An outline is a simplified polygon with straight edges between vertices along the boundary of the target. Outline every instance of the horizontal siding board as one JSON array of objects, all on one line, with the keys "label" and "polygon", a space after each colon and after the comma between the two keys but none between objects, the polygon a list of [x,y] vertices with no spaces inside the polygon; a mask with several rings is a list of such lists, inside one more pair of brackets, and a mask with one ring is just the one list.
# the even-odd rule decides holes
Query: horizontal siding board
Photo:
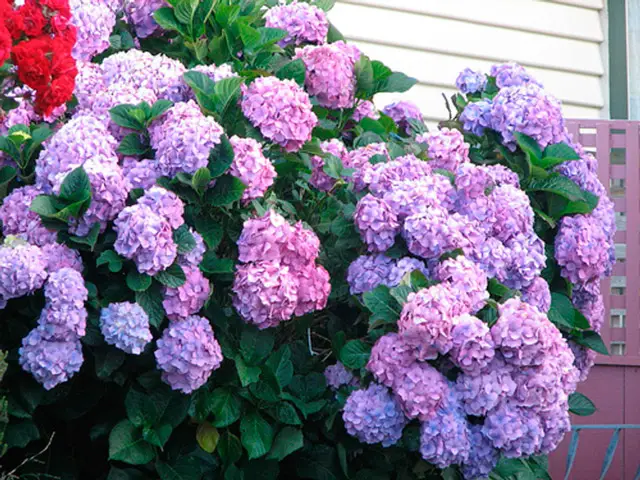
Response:
[{"label": "horizontal siding board", "polygon": [[[467,67],[489,73],[492,62],[473,58],[426,52],[385,45],[374,44],[366,42],[357,42],[360,49],[371,58],[381,61],[396,71],[401,71],[418,79],[421,83],[444,87],[454,87],[456,78],[460,71]],[[564,102],[580,106],[595,108],[601,108],[605,105],[600,77],[533,68],[528,69],[538,80],[544,84],[547,90]]]},{"label": "horizontal siding board", "polygon": [[604,39],[599,11],[563,5],[530,1],[502,0],[486,0],[480,9],[477,0],[417,1],[415,0],[343,0],[339,3],[357,4],[464,21],[525,31],[547,34],[555,36],[600,42]]},{"label": "horizontal siding board", "polygon": [[[604,0],[550,0],[554,3],[570,5],[576,6],[598,10],[604,9]],[[549,0],[543,0],[545,3]],[[621,0],[619,1],[625,1]]]},{"label": "horizontal siding board", "polygon": [[332,11],[332,20],[343,34],[352,39],[406,47],[419,50],[474,57],[497,61],[512,60],[529,65],[566,71],[596,75],[602,75],[604,71],[598,43],[561,38],[459,21],[359,5],[338,3]]}]

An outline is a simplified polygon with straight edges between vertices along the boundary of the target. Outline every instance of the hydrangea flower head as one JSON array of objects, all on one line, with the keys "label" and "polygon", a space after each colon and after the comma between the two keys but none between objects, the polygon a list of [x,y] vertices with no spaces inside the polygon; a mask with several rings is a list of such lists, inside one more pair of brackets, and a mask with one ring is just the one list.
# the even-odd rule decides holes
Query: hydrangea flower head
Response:
[{"label": "hydrangea flower head", "polygon": [[324,371],[324,375],[327,383],[332,389],[336,390],[345,385],[349,385],[353,384],[355,379],[352,373],[348,370],[345,367],[341,362],[337,362],[336,364],[328,366]]},{"label": "hydrangea flower head", "polygon": [[277,28],[287,31],[287,36],[279,42],[280,46],[284,47],[288,45],[299,45],[304,43],[317,44],[322,44],[326,42],[329,26],[329,22],[324,11],[314,5],[304,2],[293,1],[289,4],[278,5],[267,10],[265,17],[266,26],[272,28]]},{"label": "hydrangea flower head", "polygon": [[362,101],[358,103],[355,109],[352,117],[355,122],[359,122],[365,118],[370,118],[376,120],[380,119],[380,114],[377,110],[374,103],[370,101]]},{"label": "hydrangea flower head", "polygon": [[[331,190],[337,181],[324,172],[323,168],[325,164],[325,159],[318,155],[311,157],[312,169],[312,174],[309,182],[311,185],[319,190],[327,192]],[[331,139],[331,140],[323,142],[320,145],[323,151],[340,159],[344,165],[346,159],[348,155],[347,149],[341,141],[337,139]]]},{"label": "hydrangea flower head", "polygon": [[435,269],[435,277],[438,281],[450,283],[458,296],[459,301],[465,305],[465,309],[473,313],[478,311],[483,308],[489,296],[487,291],[488,283],[487,276],[477,264],[464,256],[458,256],[458,257],[445,260]]},{"label": "hydrangea flower head", "polygon": [[158,367],[162,372],[162,380],[174,390],[178,390],[186,394],[190,393],[204,385],[213,371],[219,367],[223,359],[220,346],[215,338],[209,321],[205,318],[197,316],[191,316],[186,319],[170,323],[157,343],[157,348],[155,356]]},{"label": "hydrangea flower head", "polygon": [[349,284],[351,294],[358,294],[373,290],[380,285],[385,284],[391,274],[394,264],[394,260],[382,254],[375,255],[364,255],[359,257],[350,264],[347,273],[347,281]]},{"label": "hydrangea flower head", "polygon": [[466,131],[478,136],[482,136],[487,128],[492,128],[492,114],[493,102],[488,99],[482,99],[476,102],[471,102],[466,105],[460,117],[460,120],[463,124],[463,129]]},{"label": "hydrangea flower head", "polygon": [[99,0],[69,0],[69,6],[71,9],[71,22],[76,28],[77,39],[73,48],[73,55],[76,60],[89,60],[94,56],[108,49],[110,45],[109,38],[116,22],[116,12],[111,9],[107,4]]},{"label": "hydrangea flower head", "polygon": [[294,312],[296,316],[301,316],[311,312],[321,310],[326,307],[328,299],[331,289],[330,278],[329,274],[325,268],[312,263],[297,270],[297,285],[298,301]]},{"label": "hydrangea flower head", "polygon": [[143,351],[145,347],[153,338],[150,331],[149,318],[145,311],[136,303],[126,302],[120,303],[113,303],[101,310],[100,319],[100,328],[106,342],[127,353],[136,355],[140,355]]},{"label": "hydrangea flower head", "polygon": [[249,219],[244,222],[243,229],[237,243],[239,254],[239,260],[245,263],[259,261],[280,261],[283,256],[283,251],[291,240],[293,235],[292,228],[283,216],[272,210],[269,210],[261,217]]},{"label": "hydrangea flower head", "polygon": [[264,137],[281,146],[288,152],[298,151],[302,145],[311,139],[311,133],[318,120],[312,109],[312,105],[307,93],[292,80],[280,80],[275,77],[258,77],[249,86],[243,85],[241,107],[244,115],[248,118],[252,125],[259,129]]},{"label": "hydrangea flower head", "polygon": [[399,441],[407,421],[398,402],[389,392],[386,387],[380,385],[372,384],[365,390],[357,390],[351,393],[346,402],[342,415],[347,432],[362,442],[370,444],[381,443],[385,447],[393,445]]},{"label": "hydrangea flower head", "polygon": [[176,288],[171,288],[167,287],[164,292],[164,298],[162,303],[167,316],[171,320],[178,320],[186,318],[200,311],[208,299],[211,292],[211,287],[209,282],[204,276],[197,266],[182,266],[187,281],[181,286]]},{"label": "hydrangea flower head", "polygon": [[454,172],[460,165],[469,161],[469,144],[464,141],[464,137],[460,131],[445,128],[421,136],[415,139],[421,143],[426,143],[428,146],[427,154],[431,160],[430,164],[432,168],[444,169]]},{"label": "hydrangea flower head", "polygon": [[4,198],[0,207],[0,220],[2,223],[2,232],[5,237],[11,235],[17,236],[32,244],[40,246],[55,242],[57,234],[55,231],[51,231],[44,227],[38,214],[30,210],[31,204],[35,198],[43,193],[37,186],[25,186],[14,189],[9,195]]},{"label": "hydrangea flower head", "polygon": [[434,417],[438,409],[447,401],[450,389],[446,379],[438,370],[426,363],[415,363],[402,370],[393,382],[392,389],[408,419],[417,418],[423,421],[427,421]]},{"label": "hydrangea flower head", "polygon": [[482,431],[484,435],[490,439],[494,446],[500,449],[503,455],[508,458],[516,458],[535,454],[541,447],[544,432],[538,415],[527,409],[514,406],[507,401],[487,415]]},{"label": "hydrangea flower head", "polygon": [[147,206],[153,211],[167,220],[171,226],[172,229],[176,229],[184,223],[183,214],[184,216],[184,205],[181,199],[174,193],[158,186],[154,186],[145,192],[143,196],[138,199],[138,204]]},{"label": "hydrangea flower head", "polygon": [[453,345],[450,353],[451,357],[455,364],[461,368],[464,373],[471,374],[479,373],[488,366],[495,356],[495,346],[488,326],[477,317],[466,314],[453,319],[454,326],[452,332],[452,341]]},{"label": "hydrangea flower head", "polygon": [[207,249],[204,241],[202,236],[197,232],[190,228],[190,232],[193,237],[195,242],[195,246],[192,250],[187,253],[183,254],[179,254],[178,259],[178,263],[183,266],[192,266],[197,267],[202,262],[205,253]]},{"label": "hydrangea flower head", "polygon": [[463,406],[466,413],[473,416],[483,416],[506,400],[512,397],[516,389],[516,384],[511,376],[512,369],[497,354],[491,363],[485,368],[479,372],[465,373],[459,375],[456,381],[455,391]]},{"label": "hydrangea flower head", "polygon": [[161,175],[157,168],[157,164],[155,160],[147,159],[140,160],[130,157],[125,157],[122,164],[122,170],[128,190],[131,190],[139,188],[146,190],[155,185],[157,180]]},{"label": "hydrangea flower head", "polygon": [[360,233],[362,239],[367,245],[370,252],[383,252],[392,247],[395,242],[395,238],[400,229],[396,214],[393,211],[384,201],[370,194],[368,194],[358,202],[354,215],[354,221],[356,226]]},{"label": "hydrangea flower head", "polygon": [[492,444],[490,440],[482,432],[482,426],[478,425],[471,425],[469,429],[470,451],[467,459],[462,466],[462,472],[465,478],[476,480],[486,478],[496,466],[499,460],[499,452]]},{"label": "hydrangea flower head", "polygon": [[245,202],[264,196],[268,188],[272,186],[277,175],[275,169],[270,160],[265,157],[259,143],[253,139],[234,136],[229,139],[233,147],[235,157],[229,171],[229,173],[244,183],[247,187],[243,194],[242,199]]},{"label": "hydrangea flower head", "polygon": [[549,285],[545,279],[541,277],[538,277],[527,287],[522,291],[522,300],[527,303],[534,306],[544,313],[549,311],[551,304],[551,294]]},{"label": "hydrangea flower head", "polygon": [[422,423],[420,441],[420,453],[425,460],[441,468],[445,468],[454,464],[461,464],[467,461],[471,446],[469,436],[469,425],[462,411],[457,406],[454,398],[436,411],[435,415],[428,420]]},{"label": "hydrangea flower head", "polygon": [[471,243],[467,237],[467,228],[471,225],[468,219],[456,213],[450,214],[443,207],[429,207],[418,213],[406,218],[402,232],[410,252],[415,255],[429,260],[439,257],[444,254],[460,248],[465,248]]},{"label": "hydrangea flower head", "polygon": [[401,130],[408,134],[410,133],[412,129],[410,124],[410,120],[414,120],[418,122],[423,122],[424,118],[418,106],[412,102],[408,101],[398,101],[390,104],[384,107],[383,112],[387,116],[391,117]]},{"label": "hydrangea flower head", "polygon": [[487,78],[483,73],[472,70],[466,67],[459,75],[456,80],[456,87],[464,94],[470,94],[480,92],[484,89],[487,83]]},{"label": "hydrangea flower head", "polygon": [[26,244],[18,243],[8,247],[5,240],[5,245],[0,247],[0,302],[30,294],[41,288],[47,278],[46,265],[46,261],[40,248]]},{"label": "hydrangea flower head", "polygon": [[378,339],[371,352],[370,358],[367,364],[367,368],[381,384],[391,387],[397,382],[401,382],[404,374],[416,361],[416,352],[414,347],[404,336],[394,333],[389,333]]},{"label": "hydrangea flower head", "polygon": [[82,273],[83,267],[82,259],[77,251],[70,248],[65,245],[56,243],[52,243],[41,247],[43,255],[47,262],[46,270],[50,274],[64,268],[70,268]]},{"label": "hydrangea flower head", "polygon": [[490,75],[495,78],[497,87],[501,89],[507,87],[518,86],[526,84],[532,84],[542,88],[543,86],[528,73],[525,68],[513,62],[493,65],[490,71]]}]

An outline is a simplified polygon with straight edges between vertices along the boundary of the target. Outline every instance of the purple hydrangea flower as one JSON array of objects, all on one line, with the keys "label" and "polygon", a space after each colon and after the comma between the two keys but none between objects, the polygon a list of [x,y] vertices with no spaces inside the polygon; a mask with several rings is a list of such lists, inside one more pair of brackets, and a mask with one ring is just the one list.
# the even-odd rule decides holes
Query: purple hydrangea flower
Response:
[{"label": "purple hydrangea flower", "polygon": [[287,242],[283,246],[281,253],[281,260],[283,264],[296,269],[306,266],[312,263],[317,259],[320,249],[320,240],[313,230],[305,227],[299,220],[292,228],[292,233]]},{"label": "purple hydrangea flower", "polygon": [[230,64],[226,64],[216,65],[213,64],[209,65],[198,65],[188,71],[193,71],[205,74],[212,80],[215,82],[217,82],[224,79],[238,77],[237,73],[233,71],[233,66]]},{"label": "purple hydrangea flower", "polygon": [[565,139],[565,125],[560,102],[532,82],[524,85],[503,88],[494,99],[491,112],[492,118],[492,128],[501,134],[505,145],[514,151],[516,146],[514,132],[522,133],[534,138],[542,149],[551,144],[559,143]]},{"label": "purple hydrangea flower", "polygon": [[233,287],[234,296],[233,303],[240,316],[247,322],[255,325],[261,329],[272,327],[291,318],[298,304],[298,284],[294,275],[290,272],[289,267],[283,265],[278,262],[264,261],[237,266]]},{"label": "purple hydrangea flower", "polygon": [[0,208],[0,220],[2,223],[2,232],[4,236],[14,235],[32,244],[40,246],[55,242],[57,232],[48,230],[42,223],[39,215],[30,210],[31,203],[37,196],[43,193],[37,186],[26,186],[17,188],[4,198]]},{"label": "purple hydrangea flower", "polygon": [[46,340],[43,336],[40,328],[35,328],[22,340],[22,346],[19,350],[19,362],[23,369],[32,374],[38,383],[42,384],[46,390],[50,390],[59,384],[68,381],[73,375],[79,371],[83,361],[82,346],[78,339],[67,341]]},{"label": "purple hydrangea flower", "polygon": [[48,279],[45,286],[44,291],[47,301],[47,305],[53,308],[58,308],[63,306],[67,306],[80,309],[84,307],[84,302],[86,302],[88,297],[88,291],[85,286],[84,280],[80,272],[69,268],[63,268],[51,274]]},{"label": "purple hydrangea flower", "polygon": [[456,405],[455,399],[451,399],[447,404],[437,410],[433,417],[421,424],[420,451],[422,458],[440,468],[445,468],[451,465],[464,463],[468,459],[471,446],[469,436],[469,425],[463,413]]},{"label": "purple hydrangea flower", "polygon": [[[312,169],[312,174],[309,183],[314,187],[319,190],[327,192],[331,190],[337,181],[324,172],[323,168],[325,164],[325,159],[318,155],[311,157]],[[346,159],[348,155],[347,149],[341,141],[337,139],[331,139],[331,140],[323,142],[320,145],[323,151],[340,159],[344,165]]]},{"label": "purple hydrangea flower", "polygon": [[51,274],[63,268],[70,268],[82,273],[83,269],[83,264],[79,253],[64,245],[56,243],[51,243],[40,248],[47,263],[46,269],[47,273]]},{"label": "purple hydrangea flower", "polygon": [[470,258],[484,270],[490,278],[496,278],[501,281],[505,280],[507,276],[507,268],[512,264],[512,258],[509,250],[497,238],[489,237],[478,243],[472,244],[468,253]]},{"label": "purple hydrangea flower", "polygon": [[154,186],[147,191],[138,201],[138,205],[146,205],[153,211],[168,221],[172,229],[176,229],[184,223],[184,205],[181,199],[174,193],[158,186]]},{"label": "purple hydrangea flower", "polygon": [[398,400],[406,416],[411,419],[416,418],[423,422],[431,419],[435,416],[437,411],[447,400],[449,393],[449,386],[446,379],[438,370],[426,363],[415,363],[400,371],[393,382],[392,389]]},{"label": "purple hydrangea flower", "polygon": [[162,380],[175,390],[188,394],[204,385],[213,371],[219,367],[223,359],[220,346],[215,338],[209,321],[205,318],[197,316],[191,316],[186,319],[170,323],[157,343],[157,349],[155,355],[158,367],[162,372]]},{"label": "purple hydrangea flower", "polygon": [[488,283],[487,276],[478,265],[466,257],[462,256],[446,260],[437,267],[435,271],[435,278],[440,281],[448,283],[452,286],[457,295],[460,302],[464,304],[466,310],[474,313],[483,308],[489,296],[487,291]]},{"label": "purple hydrangea flower", "polygon": [[354,215],[354,221],[363,241],[368,245],[369,251],[374,252],[383,252],[392,247],[395,242],[395,238],[400,229],[396,214],[393,211],[390,206],[380,199],[368,194],[358,202]]},{"label": "purple hydrangea flower", "polygon": [[424,118],[418,106],[412,102],[406,101],[398,101],[390,104],[384,107],[383,112],[387,116],[391,117],[401,130],[408,134],[410,134],[412,130],[410,120],[414,120],[420,123],[424,121]]},{"label": "purple hydrangea flower", "polygon": [[324,11],[314,5],[304,2],[298,2],[294,0],[291,4],[278,5],[267,10],[265,17],[266,26],[272,28],[277,28],[287,31],[287,36],[278,43],[283,47],[290,45],[299,45],[305,43],[318,44],[322,44],[326,42],[329,26],[329,22]]},{"label": "purple hydrangea flower", "polygon": [[362,442],[369,444],[381,443],[385,447],[393,445],[399,441],[407,421],[399,404],[384,386],[372,384],[365,390],[357,390],[351,393],[346,402],[342,415],[347,432]]},{"label": "purple hydrangea flower", "polygon": [[487,189],[491,189],[495,187],[495,183],[487,167],[483,166],[477,166],[468,162],[460,164],[455,173],[456,174],[455,183],[458,190],[458,203],[462,206],[469,204],[472,200],[480,198],[485,196]]},{"label": "purple hydrangea flower", "polygon": [[386,144],[382,143],[375,143],[350,151],[344,160],[343,164],[345,168],[355,169],[355,171],[350,179],[353,184],[356,191],[361,191],[372,181],[366,176],[370,174],[372,166],[370,160],[377,156],[381,156],[385,161],[391,161]]},{"label": "purple hydrangea flower", "polygon": [[412,215],[406,218],[402,232],[411,253],[426,259],[432,259],[437,258],[446,253],[461,248],[467,247],[470,243],[465,234],[465,230],[469,223],[468,219],[456,213],[450,214],[444,209],[440,207],[430,207],[425,209],[420,213]]},{"label": "purple hydrangea flower", "polygon": [[545,412],[541,416],[542,425],[544,432],[540,453],[547,455],[554,451],[559,445],[564,437],[571,429],[571,423],[568,410],[568,404],[564,402]]},{"label": "purple hydrangea flower", "polygon": [[489,439],[483,434],[481,425],[470,425],[469,430],[469,435],[470,445],[469,456],[462,466],[462,472],[465,479],[474,480],[486,479],[496,466],[499,460],[499,451],[494,447]]},{"label": "purple hydrangea flower", "polygon": [[336,364],[327,367],[324,371],[324,375],[327,383],[332,389],[336,390],[345,385],[353,385],[355,379],[352,373],[348,370],[345,367],[339,360]]},{"label": "purple hydrangea flower", "polygon": [[362,101],[357,104],[352,117],[355,122],[359,122],[365,118],[370,118],[376,120],[380,119],[380,114],[376,108],[373,102],[369,101]]},{"label": "purple hydrangea flower", "polygon": [[464,130],[478,136],[482,136],[487,128],[492,128],[492,114],[493,102],[488,99],[483,99],[476,102],[472,102],[466,105],[460,117]]},{"label": "purple hydrangea flower", "polygon": [[312,109],[312,105],[307,93],[292,80],[280,80],[275,77],[258,77],[249,86],[243,85],[241,105],[242,111],[254,127],[259,128],[264,137],[281,146],[288,152],[294,152],[299,150],[303,144],[310,140],[312,131],[318,120]]},{"label": "purple hydrangea flower", "polygon": [[[549,359],[549,363],[536,367],[522,368],[514,370],[512,377],[517,385],[515,393],[511,400],[514,405],[528,408],[536,412],[544,411],[567,400],[567,396],[562,383],[563,379],[558,368],[561,365],[555,365],[554,359]],[[568,366],[573,369],[573,364]]]},{"label": "purple hydrangea flower", "polygon": [[596,352],[572,341],[568,341],[569,345],[575,358],[574,365],[577,370],[579,382],[584,382],[587,378],[592,368],[595,364]]},{"label": "purple hydrangea flower", "polygon": [[106,88],[106,85],[103,76],[102,65],[86,61],[76,61],[78,73],[75,79],[75,83],[74,94],[78,102],[77,111],[88,111],[92,109],[95,101]]},{"label": "purple hydrangea flower", "polygon": [[276,171],[270,160],[265,157],[259,143],[253,139],[234,136],[230,138],[235,156],[233,162],[230,168],[229,173],[244,183],[247,187],[243,194],[242,199],[245,203],[257,198],[262,198],[269,187],[273,185],[276,175]]},{"label": "purple hydrangea flower", "polygon": [[164,176],[172,177],[181,172],[193,174],[199,169],[207,166],[211,149],[220,143],[223,132],[222,127],[211,117],[205,116],[193,100],[175,104],[160,118],[154,121],[149,129],[151,145],[156,152],[157,170]]},{"label": "purple hydrangea flower", "polygon": [[163,306],[169,320],[178,320],[183,319],[200,311],[208,299],[211,292],[211,287],[209,282],[204,276],[197,266],[183,266],[183,270],[186,276],[186,281],[182,286],[175,288],[171,288],[167,287],[164,292]]},{"label": "purple hydrangea flower", "polygon": [[330,278],[329,274],[325,268],[312,263],[296,271],[298,301],[294,312],[296,316],[301,316],[311,312],[321,310],[326,307],[328,299],[331,289]]},{"label": "purple hydrangea flower", "polygon": [[408,257],[404,257],[394,262],[392,266],[391,270],[384,283],[388,287],[392,288],[400,285],[405,275],[417,271],[423,273],[425,277],[429,277],[429,272],[424,262],[414,258]]},{"label": "purple hydrangea flower", "polygon": [[114,229],[118,235],[114,247],[117,253],[126,258],[132,259],[136,264],[139,272],[153,275],[169,267],[175,260],[177,256],[177,247],[173,240],[171,226],[167,219],[156,213],[148,206],[139,204],[123,209],[114,222]]},{"label": "purple hydrangea flower", "polygon": [[454,172],[462,164],[470,161],[468,156],[470,146],[465,142],[461,131],[445,128],[431,133],[424,134],[415,140],[421,143],[426,143],[428,146],[427,155],[431,160],[430,164],[432,168],[444,169]]},{"label": "purple hydrangea flower", "polygon": [[544,433],[540,420],[537,414],[527,409],[514,406],[506,401],[487,415],[482,430],[483,434],[490,439],[494,446],[500,449],[503,455],[508,458],[516,458],[533,455],[540,450]]},{"label": "purple hydrangea flower", "polygon": [[167,5],[166,0],[138,0],[134,1],[124,1],[125,12],[129,21],[134,27],[137,37],[142,38],[148,37],[155,33],[159,28],[152,14],[158,9]]},{"label": "purple hydrangea flower", "polygon": [[197,232],[190,228],[190,232],[195,240],[195,246],[192,250],[185,254],[179,254],[178,258],[178,262],[182,267],[188,266],[192,266],[197,267],[202,262],[205,253],[207,249],[202,236]]},{"label": "purple hydrangea flower", "polygon": [[41,336],[46,340],[69,341],[83,337],[86,332],[87,311],[84,305],[88,298],[88,291],[85,286],[82,274],[72,268],[63,268],[50,274],[44,289],[46,304],[42,311],[38,322]]},{"label": "purple hydrangea flower", "polygon": [[362,173],[362,181],[368,185],[370,191],[376,195],[381,195],[387,193],[391,193],[397,182],[410,181],[420,181],[432,177],[432,170],[429,163],[419,159],[413,155],[406,155],[385,163],[378,163],[369,168],[365,169]]},{"label": "purple hydrangea flower", "polygon": [[380,285],[385,284],[391,274],[394,264],[394,260],[382,254],[368,255],[361,256],[351,263],[347,272],[347,281],[350,286],[350,293],[355,295],[373,290]]},{"label": "purple hydrangea flower", "polygon": [[495,346],[488,326],[477,317],[466,314],[453,319],[452,341],[453,345],[450,353],[453,361],[458,366],[467,374],[477,374],[488,366],[495,356]]},{"label": "purple hydrangea flower", "polygon": [[506,87],[519,86],[527,84],[532,84],[541,88],[544,86],[536,80],[521,66],[512,62],[493,65],[490,71],[490,75],[495,78],[497,87],[501,89]]},{"label": "purple hydrangea flower", "polygon": [[549,285],[545,279],[541,277],[538,277],[527,287],[522,292],[522,300],[527,303],[538,308],[540,311],[545,313],[549,311],[551,304],[551,294]]},{"label": "purple hydrangea flower", "polygon": [[361,56],[357,47],[339,41],[334,43],[317,46],[309,46],[296,50],[295,59],[302,59],[306,67],[305,87],[309,94],[317,99],[319,105],[331,109],[340,109],[353,107],[355,100],[356,81],[355,70],[355,64]]},{"label": "purple hydrangea flower", "polygon": [[508,241],[505,246],[509,257],[506,274],[503,278],[498,278],[502,281],[510,288],[521,290],[529,286],[541,273],[545,267],[546,263],[546,259],[544,243],[537,235],[533,234],[529,236],[520,235]]},{"label": "purple hydrangea flower", "polygon": [[593,220],[592,216],[578,215],[570,217],[565,217],[561,220],[558,234],[555,241],[555,257],[561,268],[561,275],[573,283],[584,283],[596,280],[604,276],[607,270],[610,261],[608,251],[608,238],[598,222]]},{"label": "purple hydrangea flower", "polygon": [[122,168],[123,173],[128,190],[138,189],[138,188],[146,190],[154,186],[157,180],[161,175],[157,168],[157,163],[155,160],[147,159],[140,160],[130,157],[126,157],[123,161]]},{"label": "purple hydrangea flower", "polygon": [[406,370],[416,362],[416,349],[404,336],[394,333],[388,333],[377,340],[373,348],[366,368],[373,374],[377,381],[391,388],[397,382],[401,382]]},{"label": "purple hydrangea flower", "polygon": [[146,312],[136,303],[126,302],[120,303],[113,303],[101,310],[100,321],[100,328],[106,342],[127,353],[136,355],[140,355],[146,346],[153,338],[150,329],[149,318]]},{"label": "purple hydrangea flower", "polygon": [[11,246],[7,246],[5,242],[5,245],[0,247],[0,305],[3,301],[28,295],[41,288],[47,278],[46,265],[46,261],[40,248],[26,244],[17,243]]},{"label": "purple hydrangea flower", "polygon": [[572,301],[574,305],[586,318],[594,331],[600,332],[604,322],[605,312],[603,297],[600,291],[600,286],[599,282],[592,282],[592,284],[584,284],[576,286],[573,291],[572,296]]},{"label": "purple hydrangea flower", "polygon": [[487,78],[483,73],[472,70],[466,67],[459,75],[456,80],[456,87],[464,94],[470,94],[480,92],[484,89],[487,83]]},{"label": "purple hydrangea flower", "polygon": [[[427,207],[442,207],[446,209],[450,209],[454,206],[456,198],[456,191],[449,179],[444,176],[437,174],[425,176],[417,180],[393,181],[383,196],[384,201],[389,205],[401,220],[405,219],[406,217],[424,212]],[[420,163],[427,165],[426,161]]]},{"label": "purple hydrangea flower", "polygon": [[110,45],[109,38],[116,22],[116,12],[112,10],[109,6],[102,1],[98,0],[70,0],[69,5],[71,12],[71,23],[76,27],[77,37],[73,50],[73,55],[76,60],[89,60],[95,55],[101,53],[109,48]]},{"label": "purple hydrangea flower", "polygon": [[458,376],[455,388],[456,394],[461,401],[466,414],[474,416],[484,416],[514,394],[516,389],[516,385],[511,374],[512,370],[499,356],[495,356],[492,362],[479,372],[474,372],[470,374],[464,373]]},{"label": "purple hydrangea flower", "polygon": [[491,235],[504,242],[521,234],[528,236],[533,234],[534,213],[528,197],[524,191],[510,185],[503,185],[494,189],[490,196],[490,217],[489,222],[491,226]]}]

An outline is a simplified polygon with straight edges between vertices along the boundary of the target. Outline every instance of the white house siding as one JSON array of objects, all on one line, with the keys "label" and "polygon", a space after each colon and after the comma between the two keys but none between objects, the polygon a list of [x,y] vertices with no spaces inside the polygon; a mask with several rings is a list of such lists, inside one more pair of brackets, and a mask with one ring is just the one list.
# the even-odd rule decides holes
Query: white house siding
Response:
[{"label": "white house siding", "polygon": [[553,2],[538,0],[445,0],[339,0],[330,15],[331,20],[347,39],[354,42],[370,57],[382,61],[393,69],[402,71],[418,79],[420,83],[406,94],[381,94],[378,103],[383,105],[400,98],[412,100],[420,106],[430,122],[447,118],[442,92],[449,96],[455,91],[455,80],[459,72],[466,67],[487,71],[493,63],[513,60],[527,67],[546,88],[563,101],[566,116],[574,118],[595,118],[608,117],[605,98],[607,99],[605,42],[604,21],[604,0],[557,0]]}]

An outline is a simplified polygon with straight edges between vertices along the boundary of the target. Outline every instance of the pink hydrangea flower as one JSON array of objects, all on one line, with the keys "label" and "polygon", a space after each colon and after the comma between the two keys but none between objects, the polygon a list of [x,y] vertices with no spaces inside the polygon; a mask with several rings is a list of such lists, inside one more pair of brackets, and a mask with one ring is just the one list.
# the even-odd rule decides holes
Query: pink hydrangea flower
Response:
[{"label": "pink hydrangea flower", "polygon": [[211,287],[209,282],[198,268],[193,266],[182,266],[186,276],[186,281],[182,286],[175,288],[166,288],[164,292],[163,306],[169,320],[177,320],[184,319],[200,311],[208,299],[211,292]]},{"label": "pink hydrangea flower", "polygon": [[229,173],[244,183],[247,187],[243,194],[242,199],[245,203],[257,198],[261,198],[266,193],[267,189],[273,185],[276,174],[275,169],[270,160],[265,157],[259,143],[253,139],[234,136],[229,139],[233,147],[235,157],[229,171]]}]

